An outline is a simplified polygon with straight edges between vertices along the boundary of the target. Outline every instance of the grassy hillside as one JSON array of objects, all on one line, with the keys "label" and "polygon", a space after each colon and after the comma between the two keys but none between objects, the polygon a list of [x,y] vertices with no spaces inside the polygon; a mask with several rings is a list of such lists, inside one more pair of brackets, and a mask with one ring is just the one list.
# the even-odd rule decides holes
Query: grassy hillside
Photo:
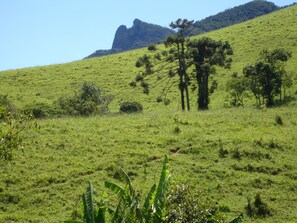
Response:
[{"label": "grassy hillside", "polygon": [[[94,82],[116,97],[111,107],[112,111],[118,111],[119,103],[124,100],[135,100],[144,103],[144,114],[99,116],[88,118],[64,118],[43,120],[39,121],[40,129],[28,134],[30,138],[26,141],[22,149],[16,151],[14,161],[10,163],[0,163],[0,222],[60,222],[70,218],[79,196],[84,190],[88,181],[92,181],[97,191],[103,191],[103,180],[116,181],[115,171],[120,167],[125,169],[131,175],[136,186],[141,192],[145,192],[158,177],[164,154],[169,154],[173,182],[186,182],[232,210],[227,214],[228,218],[244,211],[248,196],[254,197],[258,192],[274,213],[270,218],[258,219],[245,218],[245,222],[297,222],[297,198],[296,194],[297,182],[297,138],[297,109],[295,101],[284,107],[260,110],[253,108],[251,99],[248,108],[230,109],[223,108],[226,95],[224,84],[233,71],[241,72],[243,66],[256,60],[258,52],[264,48],[285,47],[293,52],[293,57],[288,64],[288,70],[295,73],[295,84],[291,94],[297,90],[296,66],[297,46],[296,22],[297,6],[293,6],[269,15],[238,25],[206,34],[215,39],[229,40],[234,49],[234,63],[231,71],[220,71],[218,75],[219,89],[211,98],[211,111],[183,113],[179,112],[178,96],[175,100],[175,89],[170,95],[173,102],[167,109],[155,103],[158,89],[149,96],[143,95],[140,89],[133,89],[128,85],[139,71],[134,66],[136,59],[147,51],[142,49],[111,56],[91,59],[60,65],[56,65],[1,72],[0,77],[1,94],[8,94],[13,103],[20,109],[37,102],[51,103],[63,95],[71,94],[82,81]],[[283,126],[275,124],[275,116],[280,116],[284,122]],[[228,152],[224,158],[220,155],[221,149]]]},{"label": "grassy hillside", "polygon": [[[160,90],[157,89],[148,97],[142,94],[141,89],[133,89],[128,85],[139,71],[134,65],[137,58],[147,52],[146,48],[110,56],[79,61],[61,65],[55,65],[2,72],[0,72],[1,86],[1,94],[8,94],[11,100],[20,108],[38,102],[42,102],[51,103],[63,95],[70,94],[84,81],[94,82],[116,97],[111,107],[113,111],[118,111],[119,103],[123,100],[133,100],[142,101],[147,109],[156,108],[156,98]],[[296,69],[297,46],[296,42],[297,36],[296,32],[297,28],[296,20],[297,6],[293,6],[269,15],[265,16],[237,25],[206,34],[205,35],[216,39],[229,40],[234,50],[234,54],[232,67],[232,71],[223,71],[217,76],[219,80],[219,91],[212,96],[210,107],[222,107],[226,95],[220,91],[225,89],[225,81],[229,78],[233,71],[242,72],[242,68],[248,63],[253,63],[257,59],[259,51],[264,48],[273,49],[277,47],[283,47],[293,52],[293,57],[288,64],[288,71],[295,72],[295,80],[296,78]],[[172,108],[179,108],[178,100],[174,100],[176,93],[175,88],[169,98],[173,101]],[[193,94],[193,104],[195,104],[195,98]],[[291,91],[296,92],[296,87]]]}]

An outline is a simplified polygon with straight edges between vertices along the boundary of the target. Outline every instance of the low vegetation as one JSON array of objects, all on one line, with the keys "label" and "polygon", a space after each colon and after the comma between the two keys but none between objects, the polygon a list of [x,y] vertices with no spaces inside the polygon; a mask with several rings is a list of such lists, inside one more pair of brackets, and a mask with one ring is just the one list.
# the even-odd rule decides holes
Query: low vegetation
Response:
[{"label": "low vegetation", "polygon": [[17,113],[13,111],[13,107],[12,103],[8,100],[6,95],[0,95],[0,162],[7,161],[12,161],[14,152],[21,146],[23,141],[26,137],[27,131],[35,126],[36,128],[36,124],[32,120],[32,115],[28,114]]},{"label": "low vegetation", "polygon": [[141,112],[143,111],[143,107],[141,103],[137,102],[132,102],[124,101],[126,102],[122,102],[120,106],[120,112],[125,113],[130,113]]},{"label": "low vegetation", "polygon": [[[120,171],[120,178],[125,183],[125,187],[121,187],[120,185],[107,181],[105,183],[105,187],[114,192],[117,196],[118,201],[115,207],[107,206],[106,202],[101,199],[97,206],[96,204],[94,196],[95,193],[91,181],[82,197],[83,205],[83,221],[69,220],[64,223],[81,223],[85,222],[90,223],[106,223],[108,218],[110,222],[132,222],[139,223],[143,222],[150,223],[157,222],[162,223],[172,223],[179,222],[183,223],[191,222],[195,223],[212,222],[216,222],[221,223],[225,222],[220,209],[215,205],[210,202],[206,203],[201,203],[192,195],[188,186],[184,185],[180,188],[177,184],[174,189],[169,192],[169,180],[171,176],[168,167],[168,157],[165,156],[161,173],[158,184],[153,185],[146,196],[143,206],[140,203],[141,194],[137,193],[128,174],[123,170]],[[255,204],[257,208],[257,212],[263,212],[262,208],[264,204],[256,198]],[[242,219],[242,215],[241,215],[229,222],[232,223],[239,223]]]}]

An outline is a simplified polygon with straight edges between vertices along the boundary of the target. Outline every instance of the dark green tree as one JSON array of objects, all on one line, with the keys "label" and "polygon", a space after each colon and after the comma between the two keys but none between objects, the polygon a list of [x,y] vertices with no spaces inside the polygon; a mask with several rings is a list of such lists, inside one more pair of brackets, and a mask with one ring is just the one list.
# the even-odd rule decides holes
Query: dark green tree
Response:
[{"label": "dark green tree", "polygon": [[198,110],[207,110],[209,102],[209,83],[210,75],[215,74],[216,72],[215,66],[219,66],[227,68],[230,68],[232,60],[228,56],[233,54],[232,48],[228,42],[217,41],[210,39],[212,38],[204,37],[202,39],[190,41],[187,46],[191,49],[191,54],[192,62],[195,67],[195,78],[197,82],[198,90],[198,101],[197,99],[198,106]]},{"label": "dark green tree", "polygon": [[230,94],[231,98],[231,105],[236,107],[240,106],[244,106],[244,96],[247,94],[245,94],[248,88],[248,83],[245,77],[243,76],[239,76],[236,72],[232,75],[231,79],[228,80],[226,87]]},{"label": "dark green tree", "polygon": [[287,74],[285,68],[285,64],[292,56],[291,52],[281,48],[270,51],[266,50],[261,51],[260,56],[260,60],[253,65],[248,65],[243,69],[244,74],[249,80],[249,87],[255,96],[258,107],[264,104],[268,107],[271,107],[275,105],[275,96],[280,94],[280,100],[282,100],[282,88],[286,89],[291,86],[291,81]]},{"label": "dark green tree", "polygon": [[[143,87],[145,93],[149,93],[151,86],[147,81],[151,75],[158,74],[157,79],[155,83],[153,83],[153,87],[157,85],[161,82],[165,81],[165,85],[161,93],[161,97],[166,98],[168,90],[175,84],[177,84],[180,92],[181,101],[181,105],[183,112],[187,107],[187,110],[190,110],[190,100],[188,87],[189,85],[189,77],[187,73],[187,59],[186,44],[187,40],[185,36],[185,32],[193,23],[193,21],[178,19],[174,24],[173,21],[170,25],[171,28],[177,30],[176,34],[167,38],[164,42],[165,45],[168,50],[160,52],[153,50],[153,54],[147,54],[139,58],[136,63],[136,67],[144,67],[145,71],[138,75],[135,79],[136,82],[141,82],[141,86]],[[135,82],[129,84],[132,86],[135,86]],[[178,81],[175,77],[178,76]]]}]

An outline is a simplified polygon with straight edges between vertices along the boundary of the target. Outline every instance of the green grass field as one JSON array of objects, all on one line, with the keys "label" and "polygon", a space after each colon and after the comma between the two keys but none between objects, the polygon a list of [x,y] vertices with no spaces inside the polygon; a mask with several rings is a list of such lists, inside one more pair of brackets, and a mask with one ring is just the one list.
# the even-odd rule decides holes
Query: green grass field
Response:
[{"label": "green grass field", "polygon": [[[244,212],[248,196],[254,197],[258,192],[274,213],[269,218],[252,219],[245,217],[245,222],[297,222],[297,105],[296,101],[297,79],[296,69],[297,45],[297,6],[292,6],[272,14],[204,35],[217,39],[229,40],[234,49],[233,64],[231,71],[219,70],[217,77],[220,87],[211,97],[210,111],[201,112],[180,112],[177,89],[173,89],[169,96],[172,102],[168,107],[156,103],[158,88],[148,96],[143,95],[140,88],[132,88],[128,85],[139,71],[134,66],[136,59],[146,53],[146,49],[131,51],[111,56],[90,59],[64,64],[0,72],[1,94],[8,94],[9,98],[19,109],[39,102],[51,104],[63,95],[69,95],[84,81],[93,82],[115,96],[111,108],[112,114],[105,116],[97,116],[86,118],[57,118],[38,121],[41,128],[28,133],[29,138],[25,142],[22,149],[16,150],[12,163],[0,163],[0,222],[61,222],[70,218],[81,194],[90,179],[97,191],[104,191],[104,180],[116,181],[114,172],[123,167],[131,176],[136,187],[143,195],[158,178],[164,155],[168,154],[173,183],[182,182],[187,183],[209,197],[230,208],[231,212],[225,214],[230,218]],[[292,51],[293,57],[288,63],[287,70],[294,74],[294,85],[290,92],[293,100],[285,106],[271,109],[257,109],[253,107],[254,99],[249,99],[246,107],[234,109],[224,108],[226,101],[225,83],[233,72],[242,72],[243,66],[256,61],[259,51],[264,48],[273,49],[277,47],[283,47]],[[141,102],[144,106],[144,114],[124,115],[118,114],[120,101],[133,100]],[[284,125],[277,125],[275,121],[276,115],[282,118]],[[221,149],[228,152],[224,158],[220,155]],[[192,106],[195,107],[195,94],[192,94]]]}]

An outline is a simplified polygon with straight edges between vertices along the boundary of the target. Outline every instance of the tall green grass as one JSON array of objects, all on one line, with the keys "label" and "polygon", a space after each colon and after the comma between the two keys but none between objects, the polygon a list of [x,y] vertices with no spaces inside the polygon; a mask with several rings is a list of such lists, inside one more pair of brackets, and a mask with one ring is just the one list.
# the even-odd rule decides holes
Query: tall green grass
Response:
[{"label": "tall green grass", "polygon": [[[262,198],[273,211],[273,216],[258,222],[275,222],[296,221],[296,184],[297,165],[295,159],[297,152],[296,132],[297,128],[297,109],[275,109],[266,110],[242,109],[227,109],[202,112],[179,113],[171,112],[149,112],[142,114],[84,118],[65,118],[39,121],[40,131],[31,133],[31,141],[27,141],[23,150],[18,150],[12,163],[1,163],[0,173],[1,177],[0,186],[0,222],[56,222],[70,218],[79,196],[84,190],[85,186],[90,179],[99,191],[104,191],[102,182],[117,180],[117,172],[121,167],[131,176],[136,188],[140,188],[141,195],[147,193],[149,189],[147,185],[151,185],[159,179],[156,174],[161,167],[164,154],[169,156],[173,182],[186,182],[223,205],[228,206],[232,211],[229,216],[234,216],[244,211],[248,196],[254,197],[256,193],[260,193]],[[283,126],[278,125],[275,121],[275,116],[280,116],[283,121]],[[220,155],[220,148],[229,152],[224,159]],[[254,221],[246,219],[247,223]],[[179,132],[174,130],[179,127]]]}]

